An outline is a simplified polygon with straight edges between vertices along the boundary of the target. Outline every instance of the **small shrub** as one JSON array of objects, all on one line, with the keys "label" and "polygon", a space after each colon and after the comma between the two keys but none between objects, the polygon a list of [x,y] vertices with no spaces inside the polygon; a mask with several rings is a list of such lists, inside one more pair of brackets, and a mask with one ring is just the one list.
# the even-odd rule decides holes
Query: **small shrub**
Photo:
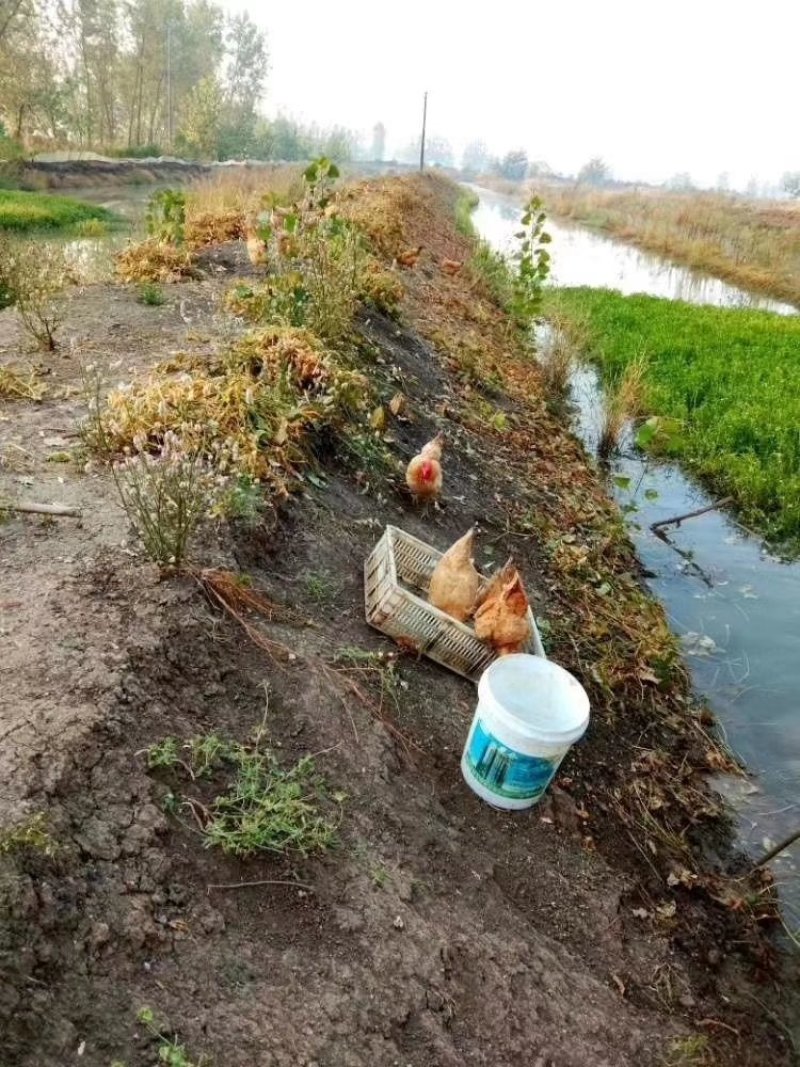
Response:
[{"label": "small shrub", "polygon": [[148,235],[156,241],[178,245],[183,244],[185,237],[186,209],[186,198],[183,192],[170,189],[164,189],[153,195],[149,202],[145,218]]},{"label": "small shrub", "polygon": [[234,311],[256,321],[281,323],[292,326],[308,326],[317,336],[334,345],[340,344],[351,331],[356,310],[364,292],[372,286],[374,294],[391,303],[395,296],[388,285],[373,283],[365,275],[368,260],[360,233],[354,224],[341,215],[333,197],[333,186],[339,175],[338,167],[327,159],[319,159],[304,170],[304,195],[288,210],[272,209],[258,232],[266,244],[270,273],[263,285],[251,288],[240,287],[229,301]]},{"label": "small shrub", "polygon": [[165,302],[165,296],[162,288],[154,282],[143,282],[139,288],[138,299],[141,304],[148,306],[162,306]]},{"label": "small shrub", "polygon": [[196,274],[192,255],[188,249],[160,241],[154,238],[149,239],[129,246],[118,253],[116,264],[117,273],[123,282],[140,283],[148,282],[161,283],[171,283]]},{"label": "small shrub", "polygon": [[541,311],[544,294],[544,284],[550,272],[550,255],[546,247],[553,239],[544,229],[546,217],[541,200],[534,195],[526,205],[521,220],[521,229],[518,235],[520,243],[512,258],[516,265],[513,281],[512,313],[523,326],[534,322]]},{"label": "small shrub", "polygon": [[618,381],[607,386],[603,398],[603,414],[597,453],[602,457],[607,457],[618,448],[621,436],[627,422],[641,413],[644,394],[644,384],[647,367],[647,360],[641,355],[627,365]]},{"label": "small shrub", "polygon": [[150,454],[146,438],[140,437],[134,442],[136,451],[112,467],[121,502],[150,559],[162,568],[180,568],[186,559],[191,540],[203,519],[211,514],[218,500],[224,479],[213,473],[199,452],[186,452],[174,432],[166,431],[158,455]]},{"label": "small shrub", "polygon": [[63,248],[57,245],[28,244],[8,241],[0,243],[0,291],[5,292],[7,299],[16,306],[25,329],[41,349],[52,352],[56,347],[56,334],[63,320],[65,309],[63,295],[65,287],[72,276],[68,266]]},{"label": "small shrub", "polygon": [[575,348],[563,330],[555,326],[548,330],[538,348],[538,354],[546,395],[553,400],[562,400],[568,393],[572,373],[575,366]]}]

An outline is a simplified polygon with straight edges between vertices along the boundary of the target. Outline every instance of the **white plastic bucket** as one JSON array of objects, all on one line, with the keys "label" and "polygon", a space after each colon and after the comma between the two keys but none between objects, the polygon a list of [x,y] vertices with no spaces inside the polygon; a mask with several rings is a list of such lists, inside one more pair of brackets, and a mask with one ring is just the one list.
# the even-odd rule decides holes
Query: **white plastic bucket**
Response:
[{"label": "white plastic bucket", "polygon": [[491,805],[508,810],[529,808],[541,798],[571,746],[582,737],[589,723],[589,701],[586,692],[577,680],[560,666],[542,657],[526,654],[516,654],[496,659],[482,675],[478,687],[478,703],[461,761],[462,775],[472,790]]}]

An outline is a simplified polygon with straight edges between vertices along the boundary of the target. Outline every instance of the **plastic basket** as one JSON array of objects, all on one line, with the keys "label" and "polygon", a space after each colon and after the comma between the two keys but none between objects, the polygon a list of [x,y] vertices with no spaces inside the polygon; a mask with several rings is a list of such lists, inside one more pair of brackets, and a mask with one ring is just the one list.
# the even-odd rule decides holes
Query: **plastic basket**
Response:
[{"label": "plastic basket", "polygon": [[[429,603],[426,598],[432,574],[443,553],[396,527],[386,526],[384,533],[365,563],[365,602],[367,623],[392,638],[410,642],[429,658],[458,674],[475,682],[497,657],[493,649],[477,638],[472,627],[456,620]],[[524,651],[544,657],[544,651],[534,617],[529,608],[532,637]],[[489,584],[489,578],[484,578],[481,594]]]}]

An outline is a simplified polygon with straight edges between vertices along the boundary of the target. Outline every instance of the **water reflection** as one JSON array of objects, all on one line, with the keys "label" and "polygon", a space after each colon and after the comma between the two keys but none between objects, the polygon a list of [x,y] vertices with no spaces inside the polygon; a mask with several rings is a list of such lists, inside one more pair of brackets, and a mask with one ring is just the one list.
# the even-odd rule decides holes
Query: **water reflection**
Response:
[{"label": "water reflection", "polygon": [[[796,314],[793,306],[755,295],[720,280],[671,263],[660,257],[580,228],[548,219],[547,228],[553,237],[553,283],[560,286],[583,286],[613,288],[625,294],[642,293],[701,304],[764,309],[784,314]],[[520,207],[509,198],[478,189],[480,202],[473,216],[475,227],[497,249],[506,252],[514,245],[514,232],[518,230]]]}]

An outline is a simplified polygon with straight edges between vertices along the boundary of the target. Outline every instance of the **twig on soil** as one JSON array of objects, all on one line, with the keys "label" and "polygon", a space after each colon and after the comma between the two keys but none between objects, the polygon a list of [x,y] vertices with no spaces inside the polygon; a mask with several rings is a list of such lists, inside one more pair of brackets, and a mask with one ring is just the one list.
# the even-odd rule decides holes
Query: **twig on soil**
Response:
[{"label": "twig on soil", "polygon": [[207,884],[207,894],[210,894],[211,890],[233,890],[250,887],[274,885],[288,886],[297,888],[312,892],[316,892],[310,884],[289,880],[256,880],[244,882],[228,884]]},{"label": "twig on soil", "polygon": [[754,872],[768,863],[797,840],[800,839],[800,829],[798,829],[782,841],[766,852],[753,867]]},{"label": "twig on soil", "polygon": [[701,508],[667,519],[651,523],[650,527],[653,532],[657,533],[662,527],[673,524],[679,525],[685,520],[702,515],[708,512],[722,508],[733,501],[733,498],[729,496],[721,499]]},{"label": "twig on soil", "polygon": [[81,510],[58,504],[42,504],[31,502],[20,501],[12,503],[0,501],[0,510],[55,516],[64,516],[80,518],[82,514]]}]

